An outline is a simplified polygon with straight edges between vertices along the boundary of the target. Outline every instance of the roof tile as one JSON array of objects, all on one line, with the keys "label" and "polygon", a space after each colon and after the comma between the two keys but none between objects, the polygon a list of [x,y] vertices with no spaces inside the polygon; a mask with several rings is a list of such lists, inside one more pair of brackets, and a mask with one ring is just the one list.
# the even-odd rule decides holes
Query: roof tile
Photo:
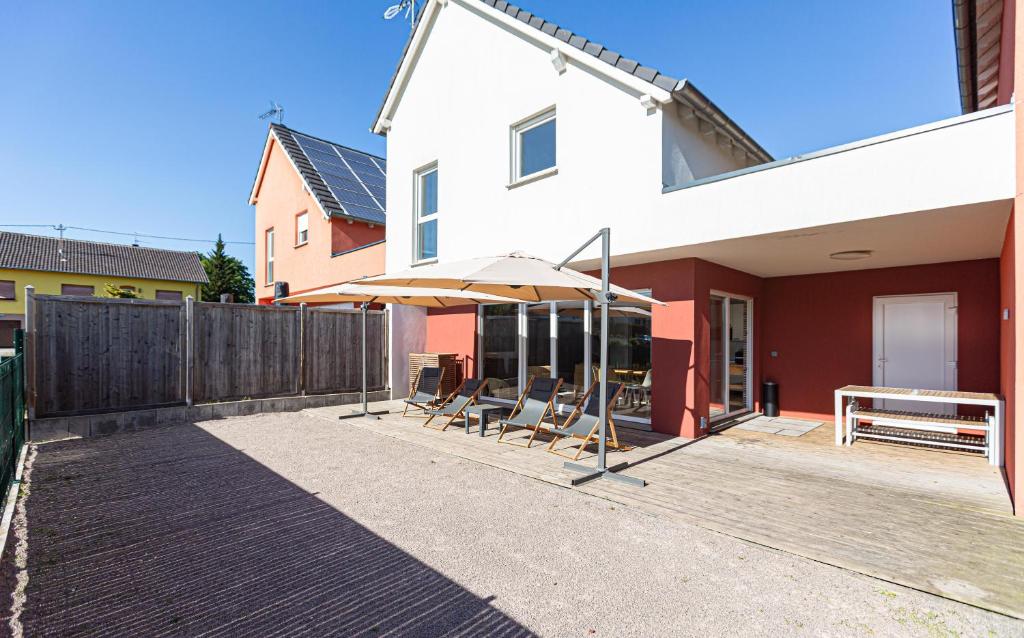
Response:
[{"label": "roof tile", "polygon": [[6,232],[0,231],[0,268],[98,275],[102,276],[199,283],[208,283],[208,278],[202,266],[197,252],[166,250],[122,244],[115,244]]},{"label": "roof tile", "polygon": [[678,84],[678,80],[672,77],[660,73],[654,78],[653,83],[658,87],[670,92],[674,90]]},{"label": "roof tile", "polygon": [[632,74],[639,65],[637,61],[622,57],[616,62],[616,67],[627,72],[628,73]]},{"label": "roof tile", "polygon": [[648,82],[652,82],[658,73],[658,71],[652,68],[643,66],[641,65],[636,68],[633,73],[638,77]]}]

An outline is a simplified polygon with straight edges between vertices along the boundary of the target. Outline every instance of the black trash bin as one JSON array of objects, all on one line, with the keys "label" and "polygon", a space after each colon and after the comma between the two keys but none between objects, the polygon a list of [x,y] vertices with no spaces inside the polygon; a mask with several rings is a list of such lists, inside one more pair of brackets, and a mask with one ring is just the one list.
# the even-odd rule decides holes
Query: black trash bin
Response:
[{"label": "black trash bin", "polygon": [[778,392],[778,383],[771,381],[765,381],[762,386],[762,402],[764,415],[768,417],[775,417],[779,416]]}]

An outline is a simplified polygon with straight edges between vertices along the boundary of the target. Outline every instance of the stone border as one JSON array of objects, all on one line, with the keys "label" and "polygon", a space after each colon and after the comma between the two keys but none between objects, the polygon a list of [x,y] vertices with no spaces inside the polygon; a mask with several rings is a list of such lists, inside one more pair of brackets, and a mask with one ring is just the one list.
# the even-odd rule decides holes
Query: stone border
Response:
[{"label": "stone border", "polygon": [[[106,435],[140,430],[176,424],[204,421],[229,417],[281,412],[295,412],[310,408],[355,404],[361,402],[360,392],[268,398],[195,405],[191,407],[179,406],[101,414],[36,419],[29,422],[29,442],[39,443]],[[368,392],[368,402],[389,400],[390,390]]]}]

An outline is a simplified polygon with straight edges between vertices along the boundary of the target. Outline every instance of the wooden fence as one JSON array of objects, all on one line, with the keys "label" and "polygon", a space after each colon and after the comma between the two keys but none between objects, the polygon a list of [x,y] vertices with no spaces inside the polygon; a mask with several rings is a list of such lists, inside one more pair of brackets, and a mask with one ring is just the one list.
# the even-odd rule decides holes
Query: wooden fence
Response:
[{"label": "wooden fence", "polygon": [[[179,302],[36,295],[26,294],[29,418],[83,414],[251,398],[354,391],[361,389],[360,311],[192,302]],[[386,333],[384,312],[370,311],[367,318],[368,389],[383,390],[386,378]]]}]

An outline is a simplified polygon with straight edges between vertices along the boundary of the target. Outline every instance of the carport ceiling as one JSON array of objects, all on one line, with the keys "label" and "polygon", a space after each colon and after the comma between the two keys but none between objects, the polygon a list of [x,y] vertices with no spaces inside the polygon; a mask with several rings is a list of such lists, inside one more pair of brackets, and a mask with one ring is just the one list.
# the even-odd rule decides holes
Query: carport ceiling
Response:
[{"label": "carport ceiling", "polygon": [[[1011,207],[1011,200],[996,201],[829,225],[803,228],[776,233],[613,257],[613,265],[620,266],[691,257],[700,258],[762,277],[770,277],[868,269],[991,258],[1000,256]],[[830,255],[842,251],[872,251],[868,258],[851,261],[833,259]],[[589,265],[582,263],[575,266],[586,269]]]}]

